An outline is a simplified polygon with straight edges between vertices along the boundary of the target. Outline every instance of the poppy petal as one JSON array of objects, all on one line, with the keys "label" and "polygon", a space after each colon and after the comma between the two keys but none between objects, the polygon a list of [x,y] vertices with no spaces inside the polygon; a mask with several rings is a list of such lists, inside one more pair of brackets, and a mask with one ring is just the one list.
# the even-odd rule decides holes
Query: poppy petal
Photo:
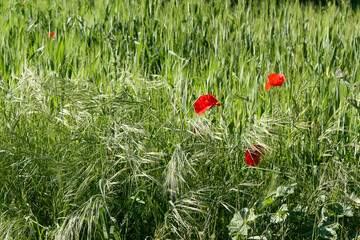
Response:
[{"label": "poppy petal", "polygon": [[272,85],[271,85],[269,81],[265,86],[265,89],[267,92]]},{"label": "poppy petal", "polygon": [[251,147],[249,147],[247,148],[245,157],[245,161],[248,165],[253,166],[254,166],[258,165],[260,156],[265,154],[264,149],[261,145],[255,145]]},{"label": "poppy petal", "polygon": [[277,74],[270,74],[268,77],[269,82],[272,83],[276,82],[279,77],[279,75]]},{"label": "poppy petal", "polygon": [[261,156],[253,154],[252,154],[247,151],[246,153],[245,160],[246,163],[251,166],[255,166],[258,165],[259,161],[259,157]]},{"label": "poppy petal", "polygon": [[285,80],[285,75],[283,74],[271,74],[268,76],[269,82],[271,85],[272,86],[278,86],[282,85]]},{"label": "poppy petal", "polygon": [[48,37],[51,38],[49,37],[53,38],[55,37],[55,36],[54,32],[50,32],[52,33],[48,33]]},{"label": "poppy petal", "polygon": [[277,74],[279,75],[278,82],[275,84],[279,85],[282,85],[285,80],[285,75],[283,74]]},{"label": "poppy petal", "polygon": [[216,105],[219,106],[221,105],[213,95],[209,94],[201,96],[196,102],[195,101],[194,108],[195,112],[199,115],[200,115],[203,113]]}]

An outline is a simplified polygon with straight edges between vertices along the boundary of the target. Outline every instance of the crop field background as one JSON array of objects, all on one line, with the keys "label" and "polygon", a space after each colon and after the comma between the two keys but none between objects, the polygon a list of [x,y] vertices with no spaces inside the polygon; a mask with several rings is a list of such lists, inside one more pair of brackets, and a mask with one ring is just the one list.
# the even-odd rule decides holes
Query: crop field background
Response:
[{"label": "crop field background", "polygon": [[[360,239],[360,170],[359,166],[360,114],[360,9],[349,1],[324,2],[310,1],[277,1],[149,0],[143,1],[89,0],[17,1],[0,1],[0,239],[107,239]],[[200,116],[194,112],[194,102],[204,94],[213,94],[220,103]],[[246,148],[259,144],[265,149],[257,167],[248,166],[244,161]],[[268,74],[285,73],[285,84],[264,90]]]}]

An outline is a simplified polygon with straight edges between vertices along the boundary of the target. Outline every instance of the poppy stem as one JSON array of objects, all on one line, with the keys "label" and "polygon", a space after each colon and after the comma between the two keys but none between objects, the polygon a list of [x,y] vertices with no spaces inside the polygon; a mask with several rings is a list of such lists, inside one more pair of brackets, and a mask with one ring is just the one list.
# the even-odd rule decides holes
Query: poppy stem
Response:
[{"label": "poppy stem", "polygon": [[278,87],[276,90],[277,97],[279,98],[277,98],[278,100],[277,106],[279,109],[278,109],[280,113],[280,103],[281,99],[280,89]]}]

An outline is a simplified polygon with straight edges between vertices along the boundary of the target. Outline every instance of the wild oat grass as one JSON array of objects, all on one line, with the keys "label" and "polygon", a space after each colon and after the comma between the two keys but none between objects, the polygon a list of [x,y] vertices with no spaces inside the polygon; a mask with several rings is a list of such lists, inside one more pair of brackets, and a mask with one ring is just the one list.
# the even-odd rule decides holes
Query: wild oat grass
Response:
[{"label": "wild oat grass", "polygon": [[[0,199],[0,239],[267,239],[359,239],[360,228],[359,141],[359,72],[360,12],[356,5],[344,0],[322,4],[294,1],[204,1],[114,1],[76,1],[18,1],[12,0],[0,2]],[[222,104],[199,116],[194,112],[193,103],[203,94],[213,94]],[[256,144],[263,146],[266,152],[256,167],[247,166],[244,161],[246,148]],[[285,73],[286,82],[265,92],[266,77],[272,73]],[[54,39],[47,37],[53,31]]]}]

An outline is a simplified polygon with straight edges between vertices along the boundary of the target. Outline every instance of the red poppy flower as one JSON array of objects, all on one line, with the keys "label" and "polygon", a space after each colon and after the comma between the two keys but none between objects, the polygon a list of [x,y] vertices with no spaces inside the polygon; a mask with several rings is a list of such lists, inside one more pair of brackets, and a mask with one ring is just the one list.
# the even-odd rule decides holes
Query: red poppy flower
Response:
[{"label": "red poppy flower", "polygon": [[221,105],[213,95],[209,94],[201,96],[196,102],[195,101],[194,108],[195,112],[199,115],[200,115],[203,113],[216,105],[219,106]]},{"label": "red poppy flower", "polygon": [[282,85],[285,80],[285,78],[284,74],[270,74],[268,77],[269,82],[265,85],[265,90],[268,91],[271,86],[278,86]]},{"label": "red poppy flower", "polygon": [[248,165],[252,166],[256,166],[259,162],[259,157],[264,154],[264,149],[262,146],[258,145],[255,145],[251,147],[248,147],[246,153],[245,157],[245,161]]},{"label": "red poppy flower", "polygon": [[49,39],[50,37],[51,35],[51,38],[54,38],[55,36],[54,32],[52,32],[48,34]]}]

